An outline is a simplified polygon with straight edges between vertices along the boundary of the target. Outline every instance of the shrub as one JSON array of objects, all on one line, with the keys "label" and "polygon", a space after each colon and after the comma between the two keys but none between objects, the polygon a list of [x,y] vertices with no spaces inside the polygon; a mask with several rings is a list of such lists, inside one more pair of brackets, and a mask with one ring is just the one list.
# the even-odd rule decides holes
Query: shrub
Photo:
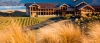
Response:
[{"label": "shrub", "polygon": [[66,19],[70,19],[72,16],[72,14],[67,14],[63,17]]}]

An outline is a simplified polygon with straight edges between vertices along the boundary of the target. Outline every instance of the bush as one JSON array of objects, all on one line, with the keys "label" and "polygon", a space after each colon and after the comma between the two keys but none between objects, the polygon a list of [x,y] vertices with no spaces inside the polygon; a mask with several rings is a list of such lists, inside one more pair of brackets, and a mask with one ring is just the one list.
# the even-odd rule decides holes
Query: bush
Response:
[{"label": "bush", "polygon": [[70,19],[72,16],[72,14],[67,14],[63,17],[66,19]]}]

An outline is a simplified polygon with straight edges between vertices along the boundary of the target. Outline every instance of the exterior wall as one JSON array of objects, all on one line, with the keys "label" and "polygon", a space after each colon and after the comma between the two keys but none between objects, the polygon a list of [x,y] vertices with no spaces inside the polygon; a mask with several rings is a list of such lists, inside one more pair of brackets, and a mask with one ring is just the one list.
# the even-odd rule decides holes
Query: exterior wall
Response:
[{"label": "exterior wall", "polygon": [[[81,10],[76,9],[80,6],[86,4],[84,3],[83,3],[78,6],[74,8],[69,8],[69,7],[64,5],[63,7],[63,5],[59,7],[55,8],[40,8],[41,6],[40,7],[36,5],[32,6],[29,7],[31,8],[28,8],[29,6],[26,8],[26,14],[29,15],[31,16],[29,17],[44,17],[57,16],[65,16],[65,14],[73,14],[75,16],[81,16],[86,17],[86,14],[92,14],[93,13],[93,9],[91,10],[89,9],[92,9],[88,7],[87,9],[85,8],[84,8]],[[34,7],[35,7],[35,8],[34,9]],[[98,11],[98,13],[99,13],[99,12]]]},{"label": "exterior wall", "polygon": [[56,17],[58,15],[39,15],[36,17]]},{"label": "exterior wall", "polygon": [[[65,6],[61,6],[57,8],[47,8],[49,9],[45,8],[38,8],[38,6],[31,6],[30,9],[30,16],[32,17],[36,17],[34,16],[40,17],[40,15],[47,16],[56,16],[54,15],[59,16],[65,16],[63,15],[67,14],[67,6],[63,5]],[[34,8],[35,7],[38,9],[34,10]],[[28,11],[28,10],[27,9],[27,11]],[[27,13],[28,15],[28,12]],[[35,12],[35,13],[34,14],[34,12]]]},{"label": "exterior wall", "polygon": [[100,6],[95,6],[97,7],[93,7],[95,8],[95,12],[100,15]]},{"label": "exterior wall", "polygon": [[26,13],[28,17],[30,15],[29,8],[30,7],[26,6]]},{"label": "exterior wall", "polygon": [[81,10],[81,14],[83,15],[80,16],[87,17],[87,13],[90,17],[93,12],[93,10],[83,10],[85,11]]},{"label": "exterior wall", "polygon": [[29,16],[32,17],[36,17],[36,12],[34,12]]},{"label": "exterior wall", "polygon": [[29,15],[29,9],[26,9],[26,14]]}]

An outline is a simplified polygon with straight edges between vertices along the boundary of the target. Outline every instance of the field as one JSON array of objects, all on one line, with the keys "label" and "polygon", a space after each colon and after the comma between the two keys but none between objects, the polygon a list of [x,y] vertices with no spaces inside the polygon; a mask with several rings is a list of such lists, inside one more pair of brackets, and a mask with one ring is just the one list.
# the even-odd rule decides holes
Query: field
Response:
[{"label": "field", "polygon": [[[91,20],[91,22],[89,18],[89,20],[80,20],[76,19],[75,22],[72,21],[68,19],[62,20],[52,23],[49,24],[38,29],[34,29],[32,30],[29,28],[25,28],[23,29],[22,27],[30,26],[33,25],[38,24],[46,20],[53,18],[56,18],[54,17],[46,17],[42,18],[40,17],[36,18],[22,17],[0,17],[0,30],[1,28],[0,33],[0,43],[100,43],[100,32],[99,34],[100,30],[100,20]],[[80,23],[82,22],[83,24]],[[86,22],[87,21],[89,22]]]},{"label": "field", "polygon": [[12,21],[13,21],[19,25],[20,26],[24,27],[33,25],[38,24],[51,18],[55,18],[53,17],[39,17],[35,18],[29,17],[0,17],[0,29],[3,29],[10,25]]},{"label": "field", "polygon": [[36,18],[24,17],[0,17],[0,29],[6,28],[6,27],[10,25],[12,21],[16,22],[18,25],[23,27],[33,25],[41,23],[41,21],[40,20]]}]

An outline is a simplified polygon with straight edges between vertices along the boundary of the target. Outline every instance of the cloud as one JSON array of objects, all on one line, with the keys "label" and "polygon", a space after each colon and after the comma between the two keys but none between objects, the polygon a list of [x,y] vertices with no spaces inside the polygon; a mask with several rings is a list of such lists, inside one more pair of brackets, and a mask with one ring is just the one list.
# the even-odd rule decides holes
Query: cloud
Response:
[{"label": "cloud", "polygon": [[11,10],[14,10],[25,9],[25,6],[0,6],[0,10],[9,10],[7,9]]},{"label": "cloud", "polygon": [[100,4],[100,3],[97,2],[100,2],[100,0],[93,0],[92,3],[93,4]]},{"label": "cloud", "polygon": [[22,0],[0,0],[0,2],[10,2],[8,1],[13,2],[18,2],[18,3]]}]

